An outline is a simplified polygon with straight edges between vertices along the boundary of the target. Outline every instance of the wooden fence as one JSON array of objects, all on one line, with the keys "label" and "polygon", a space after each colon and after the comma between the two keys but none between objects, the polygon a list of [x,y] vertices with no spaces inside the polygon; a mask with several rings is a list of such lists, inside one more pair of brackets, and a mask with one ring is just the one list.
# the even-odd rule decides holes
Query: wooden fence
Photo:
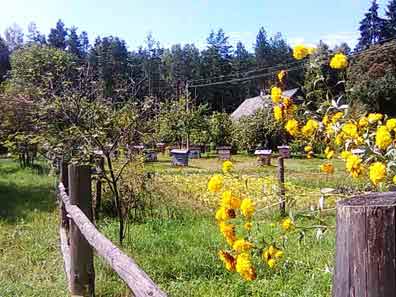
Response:
[{"label": "wooden fence", "polygon": [[76,296],[93,297],[95,293],[95,277],[93,255],[93,250],[95,250],[96,254],[104,259],[108,264],[128,286],[136,297],[160,297],[167,296],[133,260],[125,254],[109,240],[98,231],[92,222],[93,217],[92,208],[91,181],[91,174],[89,166],[61,165],[61,181],[59,185],[58,193],[60,205],[60,212],[61,224],[60,228],[61,250],[63,255],[65,271],[68,283],[68,287],[71,295]]}]

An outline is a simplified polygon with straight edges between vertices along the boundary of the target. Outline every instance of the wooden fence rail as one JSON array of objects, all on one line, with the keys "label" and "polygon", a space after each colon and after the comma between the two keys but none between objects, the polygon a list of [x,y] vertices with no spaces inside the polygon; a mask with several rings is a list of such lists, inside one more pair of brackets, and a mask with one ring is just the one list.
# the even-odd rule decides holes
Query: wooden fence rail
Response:
[{"label": "wooden fence rail", "polygon": [[[101,256],[126,284],[131,290],[136,297],[163,297],[167,296],[133,260],[125,254],[109,240],[98,231],[92,222],[92,208],[90,202],[91,190],[90,192],[91,182],[89,168],[82,166],[68,165],[68,182],[69,187],[68,192],[63,183],[67,175],[64,171],[67,169],[62,166],[61,181],[59,185],[59,195],[61,206],[61,219],[66,217],[70,219],[70,229],[64,220],[61,220],[60,236],[61,240],[61,248],[64,259],[65,270],[68,282],[70,292],[72,296],[94,296],[94,281],[93,258],[92,247],[100,257]],[[85,198],[85,202],[80,200]]]}]

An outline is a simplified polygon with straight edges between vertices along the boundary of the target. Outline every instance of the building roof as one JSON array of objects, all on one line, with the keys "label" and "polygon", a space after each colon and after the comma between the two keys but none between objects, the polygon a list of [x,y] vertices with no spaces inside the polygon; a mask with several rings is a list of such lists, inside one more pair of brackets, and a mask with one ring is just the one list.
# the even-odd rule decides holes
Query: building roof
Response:
[{"label": "building roof", "polygon": [[[259,96],[251,98],[246,99],[231,115],[232,120],[238,120],[243,117],[246,116],[250,116],[254,114],[260,109],[272,107],[272,102],[271,97],[270,95],[267,95],[263,96]],[[287,90],[283,92],[283,96],[287,97],[291,97],[291,98],[297,94],[299,90],[298,88],[294,88],[296,89]]]}]

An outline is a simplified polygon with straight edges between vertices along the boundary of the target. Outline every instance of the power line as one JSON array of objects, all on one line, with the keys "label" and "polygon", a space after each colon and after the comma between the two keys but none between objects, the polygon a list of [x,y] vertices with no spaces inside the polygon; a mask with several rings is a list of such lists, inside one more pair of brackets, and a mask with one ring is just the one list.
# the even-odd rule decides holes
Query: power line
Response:
[{"label": "power line", "polygon": [[[287,64],[279,64],[274,66],[256,70],[248,71],[249,72],[239,73],[245,75],[251,73],[272,69],[284,70],[288,72],[294,71],[298,69],[302,69],[304,64],[309,61],[303,60]],[[272,76],[278,73],[278,71],[273,71],[273,72],[244,78],[240,78],[224,81],[210,83],[194,85],[189,86],[189,88],[195,88],[209,86],[225,84],[230,83],[243,81],[271,76]],[[349,55],[348,56],[349,58],[353,58],[368,52],[377,51],[377,48],[370,48],[368,49],[362,50]],[[236,75],[225,75],[223,76],[215,77],[211,78],[196,80],[189,81],[189,83],[204,80],[211,80],[223,77],[232,76]],[[372,45],[376,45],[393,40],[396,40],[396,38],[391,38],[387,39]],[[383,50],[391,47],[396,46],[396,44],[390,44],[380,48]],[[297,64],[300,66],[289,68],[285,68],[285,66],[295,65]],[[323,62],[327,60],[328,59],[323,59]]]}]

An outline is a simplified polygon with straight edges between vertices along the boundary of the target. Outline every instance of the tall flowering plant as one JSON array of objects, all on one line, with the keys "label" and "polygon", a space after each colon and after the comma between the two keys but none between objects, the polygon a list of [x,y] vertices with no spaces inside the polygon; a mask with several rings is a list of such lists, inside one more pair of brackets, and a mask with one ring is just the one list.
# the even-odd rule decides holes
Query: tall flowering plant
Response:
[{"label": "tall flowering plant", "polygon": [[[347,95],[345,91],[335,97],[324,100],[316,111],[302,110],[297,118],[296,113],[299,109],[304,109],[305,105],[297,106],[288,98],[282,96],[282,88],[286,75],[284,70],[278,73],[278,84],[272,88],[271,93],[272,100],[274,104],[273,111],[276,120],[282,123],[288,134],[294,138],[301,139],[306,142],[305,151],[309,159],[313,154],[312,145],[316,139],[323,139],[327,146],[324,152],[327,161],[320,166],[321,170],[329,174],[334,173],[334,167],[330,160],[337,157],[345,161],[345,170],[354,178],[368,176],[373,186],[380,188],[396,182],[396,149],[395,145],[396,127],[396,119],[390,118],[383,114],[377,113],[370,113],[359,116],[354,115],[350,110],[350,105],[340,103]],[[328,64],[333,70],[343,72],[348,66],[348,57],[341,53],[337,53],[330,58]],[[312,53],[313,49],[298,45],[293,50],[293,56],[300,61]],[[345,83],[340,80],[340,84]]]}]

